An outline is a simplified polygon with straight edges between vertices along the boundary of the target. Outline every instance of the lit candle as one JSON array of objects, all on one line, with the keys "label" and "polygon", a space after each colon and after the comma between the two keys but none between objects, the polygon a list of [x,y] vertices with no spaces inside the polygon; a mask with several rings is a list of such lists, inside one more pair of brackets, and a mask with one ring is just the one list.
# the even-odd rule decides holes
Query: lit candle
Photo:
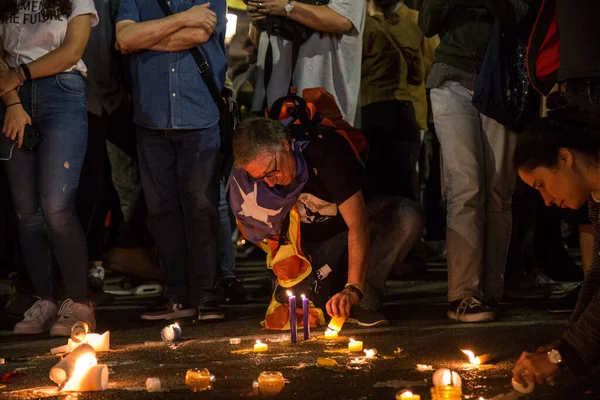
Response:
[{"label": "lit candle", "polygon": [[469,350],[464,350],[460,350],[469,357],[469,360],[471,364],[476,365],[484,364],[485,363],[491,359],[491,355],[490,354],[486,354],[479,356],[475,356],[473,352]]},{"label": "lit candle", "polygon": [[366,349],[368,350],[364,350],[367,359],[368,358],[373,358],[378,354],[377,349]]},{"label": "lit candle", "polygon": [[330,329],[327,329],[324,333],[325,338],[328,339],[336,339],[338,336],[338,332],[334,330]]},{"label": "lit candle", "polygon": [[258,387],[261,393],[266,396],[274,396],[280,393],[284,387],[285,381],[281,373],[273,371],[265,371],[260,374],[258,378]]},{"label": "lit candle", "polygon": [[413,394],[411,391],[400,391],[396,396],[396,400],[412,399],[413,400],[420,400],[420,395]]},{"label": "lit candle", "polygon": [[455,372],[448,369],[438,369],[433,375],[432,379],[434,386],[449,386],[462,387],[462,382],[460,376]]},{"label": "lit candle", "polygon": [[264,352],[268,351],[268,345],[263,343],[259,340],[257,340],[256,343],[253,348],[254,352]]},{"label": "lit candle", "polygon": [[354,339],[350,339],[348,346],[348,350],[351,352],[362,352],[363,350],[363,342],[361,341],[355,341]]},{"label": "lit candle", "polygon": [[230,338],[230,344],[235,345],[241,344],[241,338]]},{"label": "lit candle", "polygon": [[163,328],[161,332],[161,336],[164,342],[165,341],[169,341],[176,342],[180,340],[181,339],[182,331],[180,327],[177,323],[176,323]]},{"label": "lit candle", "polygon": [[346,320],[346,318],[342,317],[333,317],[330,321],[328,327],[328,328],[337,332],[340,332]]},{"label": "lit candle", "polygon": [[291,334],[291,343],[296,343],[297,339],[297,335],[296,312],[296,298],[291,291],[287,291],[289,298],[289,311],[290,317],[289,322]]},{"label": "lit candle", "polygon": [[513,379],[512,380],[512,385],[515,390],[520,393],[525,395],[530,393],[533,392],[533,391],[535,387],[535,383],[527,380],[526,381],[527,386],[521,384]]},{"label": "lit candle", "polygon": [[211,376],[209,370],[205,368],[201,369],[190,369],[186,372],[185,381],[186,385],[189,387],[195,392],[203,391],[207,389],[211,386]]},{"label": "lit candle", "polygon": [[310,338],[310,333],[309,312],[309,300],[303,293],[301,296],[302,300],[303,316],[304,338],[304,340],[309,340]]}]

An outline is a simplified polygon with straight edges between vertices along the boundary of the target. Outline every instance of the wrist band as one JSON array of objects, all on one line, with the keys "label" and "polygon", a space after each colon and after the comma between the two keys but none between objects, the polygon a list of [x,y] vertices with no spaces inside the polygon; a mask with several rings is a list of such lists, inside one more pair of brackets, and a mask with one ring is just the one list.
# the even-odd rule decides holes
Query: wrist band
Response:
[{"label": "wrist band", "polygon": [[364,295],[364,291],[357,285],[348,283],[348,284],[345,285],[344,290],[356,294],[358,297],[360,302],[363,299]]},{"label": "wrist band", "polygon": [[5,106],[5,108],[8,108],[15,105],[22,104],[21,102],[16,102]]},{"label": "wrist band", "polygon": [[30,70],[29,70],[28,66],[24,63],[23,63],[19,65],[22,68],[26,78],[28,81],[32,79]]},{"label": "wrist band", "polygon": [[25,80],[25,78],[21,72],[19,67],[15,68],[13,68],[13,70],[17,76],[19,80],[21,85],[24,84]]}]

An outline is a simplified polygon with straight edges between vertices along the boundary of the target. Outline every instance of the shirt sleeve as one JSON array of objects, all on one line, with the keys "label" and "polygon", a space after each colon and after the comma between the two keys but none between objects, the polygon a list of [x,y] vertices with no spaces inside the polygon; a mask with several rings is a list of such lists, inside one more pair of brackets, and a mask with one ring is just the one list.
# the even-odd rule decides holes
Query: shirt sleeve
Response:
[{"label": "shirt sleeve", "polygon": [[353,29],[347,34],[354,35],[361,35],[363,29],[365,17],[365,0],[331,0],[327,6],[332,10],[349,20],[353,26]]},{"label": "shirt sleeve", "polygon": [[365,180],[365,172],[363,166],[356,156],[351,146],[346,139],[337,133],[333,132],[329,132],[330,137],[324,139],[329,143],[325,146],[323,159],[317,173],[324,187],[328,188],[332,198],[332,201],[339,205],[343,203],[353,195],[363,188]]},{"label": "shirt sleeve", "polygon": [[141,19],[138,5],[136,0],[120,0],[119,10],[117,15],[116,22],[127,20],[133,21],[137,23],[141,21]]},{"label": "shirt sleeve", "polygon": [[90,14],[92,15],[92,27],[96,26],[99,22],[99,17],[93,1],[94,0],[72,0],[71,5],[72,3],[72,11],[68,18],[68,23],[77,16],[81,15]]}]

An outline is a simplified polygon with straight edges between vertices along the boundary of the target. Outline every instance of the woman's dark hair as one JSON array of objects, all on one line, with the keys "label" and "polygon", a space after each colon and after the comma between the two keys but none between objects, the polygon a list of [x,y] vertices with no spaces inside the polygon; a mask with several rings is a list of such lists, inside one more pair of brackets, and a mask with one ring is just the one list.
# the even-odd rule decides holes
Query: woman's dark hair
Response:
[{"label": "woman's dark hair", "polygon": [[524,132],[518,136],[513,162],[515,168],[530,171],[538,167],[555,168],[558,162],[559,148],[565,148],[574,150],[588,157],[590,161],[596,164],[600,163],[600,127],[593,126],[579,119],[573,119],[569,114],[554,112],[553,115],[540,119],[529,125]]},{"label": "woman's dark hair", "polygon": [[[40,12],[41,16],[45,19],[64,17],[68,17],[72,11],[72,5],[71,0],[41,0]],[[5,23],[17,14],[20,9],[26,9],[31,6],[33,0],[2,0],[0,3],[0,23]]]},{"label": "woman's dark hair", "polygon": [[373,0],[374,4],[383,14],[386,22],[392,25],[394,25],[399,21],[399,17],[397,13],[397,6],[402,0]]}]

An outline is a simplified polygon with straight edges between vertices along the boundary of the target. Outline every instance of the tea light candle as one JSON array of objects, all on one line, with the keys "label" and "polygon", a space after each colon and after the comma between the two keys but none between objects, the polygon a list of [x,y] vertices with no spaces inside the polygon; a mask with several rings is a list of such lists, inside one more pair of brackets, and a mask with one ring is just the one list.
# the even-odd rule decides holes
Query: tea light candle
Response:
[{"label": "tea light candle", "polygon": [[460,387],[462,386],[462,382],[459,374],[454,371],[447,369],[438,369],[433,375],[432,379],[434,386],[449,386]]},{"label": "tea light candle", "polygon": [[148,377],[146,381],[146,388],[148,392],[157,392],[161,390],[161,382],[159,378],[152,377]]},{"label": "tea light candle", "polygon": [[396,400],[402,400],[409,399],[416,400],[420,400],[420,395],[413,394],[411,391],[400,391],[396,396]]},{"label": "tea light candle", "polygon": [[241,339],[239,338],[231,338],[230,340],[230,344],[235,345],[237,345],[241,343]]},{"label": "tea light candle", "polygon": [[268,345],[263,343],[259,340],[257,340],[256,343],[253,348],[254,352],[264,352],[268,351]]},{"label": "tea light candle", "polygon": [[348,350],[351,352],[359,352],[363,351],[363,342],[361,341],[355,341],[354,339],[350,339],[348,346]]},{"label": "tea light candle", "polygon": [[324,333],[325,338],[328,339],[336,339],[338,336],[338,332],[334,330],[330,329],[327,329]]},{"label": "tea light candle", "polygon": [[211,376],[209,370],[205,368],[201,369],[191,369],[187,370],[185,378],[185,382],[187,386],[191,388],[194,392],[198,392],[203,391],[210,388],[211,384]]},{"label": "tea light candle", "polygon": [[280,393],[283,388],[285,384],[285,380],[280,372],[270,371],[265,371],[260,374],[258,378],[258,387],[261,393],[266,396],[274,396]]},{"label": "tea light candle", "polygon": [[378,354],[377,349],[366,349],[368,350],[364,350],[367,359],[368,358],[373,358]]},{"label": "tea light candle", "polygon": [[177,323],[176,323],[163,328],[161,332],[161,336],[163,341],[174,341],[172,342],[178,341],[181,339],[182,331],[180,327]]},{"label": "tea light candle", "polygon": [[512,385],[515,391],[516,391],[524,395],[529,394],[533,391],[535,387],[535,383],[533,382],[525,381],[527,382],[527,386],[525,386],[516,381],[517,380],[512,379]]},{"label": "tea light candle", "polygon": [[309,340],[310,338],[310,333],[309,312],[309,300],[303,293],[301,296],[302,300],[303,318],[304,340]]}]

